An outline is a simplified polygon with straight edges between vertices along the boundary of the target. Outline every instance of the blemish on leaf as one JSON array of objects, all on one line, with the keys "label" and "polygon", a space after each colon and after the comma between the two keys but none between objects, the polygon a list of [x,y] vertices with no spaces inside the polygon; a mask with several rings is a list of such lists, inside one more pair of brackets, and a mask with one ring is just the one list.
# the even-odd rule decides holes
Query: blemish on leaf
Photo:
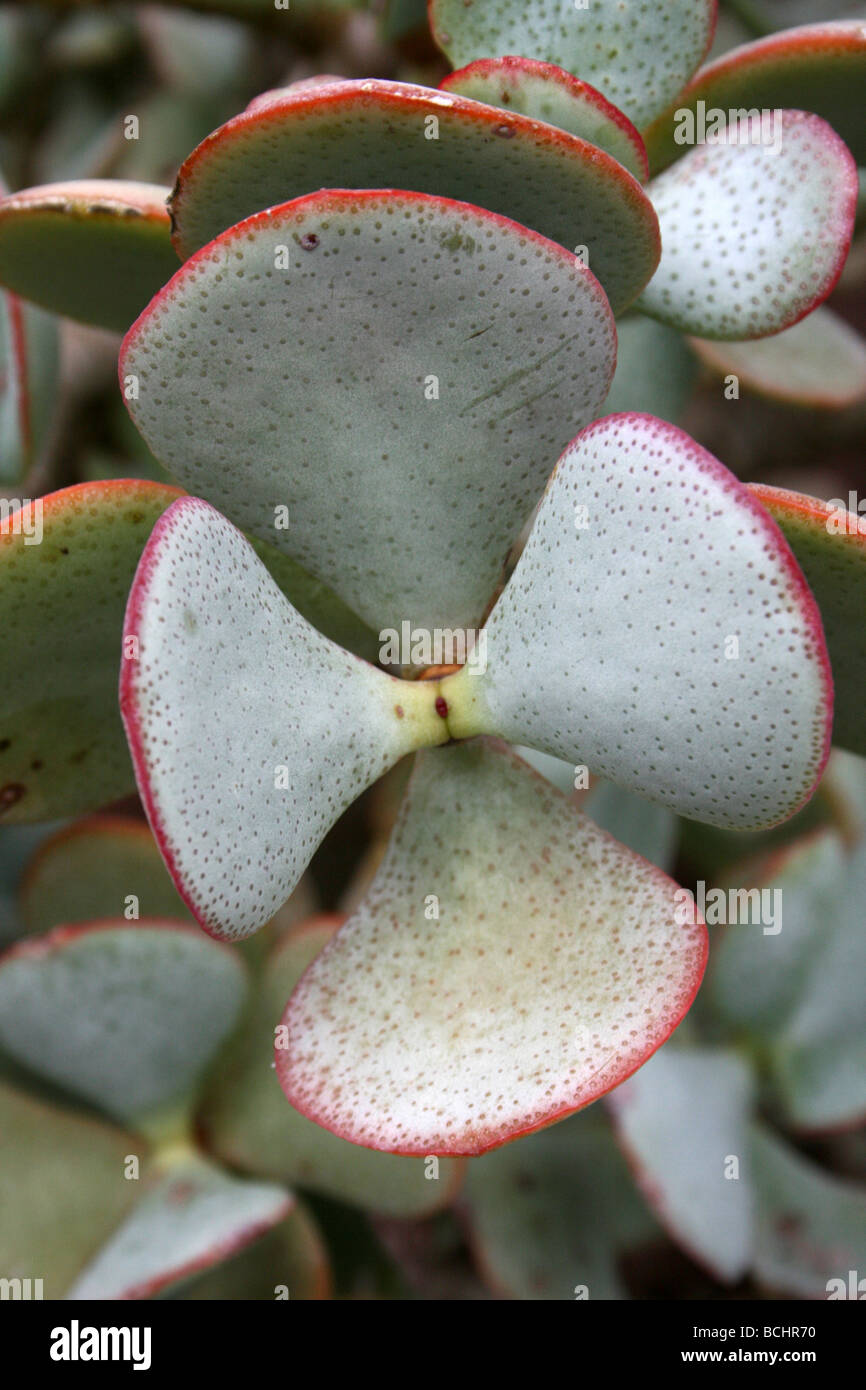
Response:
[{"label": "blemish on leaf", "polygon": [[500,124],[494,128],[494,134],[503,138],[513,138],[515,131],[512,126],[505,124]]},{"label": "blemish on leaf", "polygon": [[404,716],[404,708],[399,704],[395,706],[395,713],[398,718],[402,719]]},{"label": "blemish on leaf", "polygon": [[449,711],[447,702],[440,694],[435,701],[435,707],[436,713],[443,719],[447,719]]},{"label": "blemish on leaf", "polygon": [[319,244],[319,239],[317,235],[312,233],[307,233],[299,238],[299,244],[303,250],[310,251],[316,249]]},{"label": "blemish on leaf", "polygon": [[14,805],[25,795],[26,789],[22,783],[8,783],[0,791],[0,814]]}]

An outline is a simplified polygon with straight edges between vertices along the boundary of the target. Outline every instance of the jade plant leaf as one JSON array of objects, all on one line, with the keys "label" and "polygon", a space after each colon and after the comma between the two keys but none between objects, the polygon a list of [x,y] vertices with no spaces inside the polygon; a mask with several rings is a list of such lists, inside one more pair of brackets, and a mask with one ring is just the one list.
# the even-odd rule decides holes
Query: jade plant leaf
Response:
[{"label": "jade plant leaf", "polygon": [[[866,340],[838,315],[824,305],[800,322],[771,337],[743,342],[717,342],[696,338],[691,339],[691,346],[705,364],[722,375],[735,374],[741,385],[771,398],[820,409],[836,409],[850,405],[866,398]],[[619,334],[622,346],[622,329],[620,325]]]},{"label": "jade plant leaf", "polygon": [[[758,1221],[755,1272],[763,1284],[774,1290],[805,1298],[862,1299],[858,1273],[866,1264],[866,1197],[862,1185],[830,1175],[786,1145],[762,1125],[753,1129],[754,1172],[758,1196]],[[850,1281],[854,1270],[854,1289]]]},{"label": "jade plant leaf", "polygon": [[605,413],[638,412],[649,413],[672,424],[678,424],[692,396],[698,373],[696,358],[679,331],[636,312],[617,322],[618,346],[616,372],[604,406]]},{"label": "jade plant leaf", "polygon": [[674,883],[603,833],[510,751],[482,740],[421,754],[384,861],[364,901],[304,975],[285,1010],[285,1047],[276,1049],[277,1073],[288,1098],[301,1113],[357,1144],[407,1154],[478,1154],[587,1105],[637,1068],[668,1036],[691,1004],[705,965],[706,933],[700,920],[676,921]]},{"label": "jade plant leaf", "polygon": [[486,731],[552,754],[696,820],[741,829],[766,827],[791,815],[815,787],[828,754],[832,688],[818,610],[781,534],[748,490],[684,433],[647,415],[618,415],[593,423],[569,446],[555,470],[518,564],[487,623],[487,666],[482,674],[466,668],[440,682],[452,738]]},{"label": "jade plant leaf", "polygon": [[814,112],[828,122],[849,146],[858,164],[866,164],[866,134],[862,117],[862,93],[866,76],[866,22],[861,19],[808,25],[778,33],[734,49],[703,68],[662,115],[644,132],[654,169],[662,168],[683,153],[675,135],[683,129],[681,111],[696,110],[702,101],[706,110],[771,109],[792,108]]},{"label": "jade plant leaf", "polygon": [[0,1134],[3,1138],[3,1159],[0,1165],[0,1264],[5,1278],[43,1280],[42,1296],[32,1291],[31,1296],[57,1300],[136,1201],[136,1183],[124,1178],[126,1156],[140,1152],[142,1141],[102,1121],[83,1117],[0,1084]]},{"label": "jade plant leaf", "polygon": [[123,1121],[144,1116],[187,1094],[240,1012],[247,989],[246,971],[238,955],[185,922],[133,923],[120,920],[63,928],[13,946],[0,960],[0,1045],[28,1068]]},{"label": "jade plant leaf", "polygon": [[714,960],[712,996],[721,1017],[745,1032],[762,1058],[789,1125],[816,1131],[858,1123],[866,1113],[866,1022],[863,1017],[862,982],[866,968],[866,939],[862,927],[862,904],[866,886],[866,848],[846,858],[835,835],[825,831],[773,859],[761,879],[763,893],[773,893],[779,932],[765,933],[752,926],[727,926]]},{"label": "jade plant leaf", "polygon": [[723,1282],[736,1282],[751,1265],[753,1242],[753,1209],[749,1153],[750,1073],[737,1054],[717,1049],[681,1049],[668,1045],[607,1099],[622,1143],[644,1195],[661,1222],[679,1244]]},{"label": "jade plant leaf", "polygon": [[38,934],[58,926],[135,914],[128,919],[185,918],[188,913],[171,880],[149,828],[142,821],[120,816],[99,816],[76,822],[44,841],[26,869],[20,890],[20,913],[28,933]]},{"label": "jade plant leaf", "polygon": [[440,89],[521,114],[532,120],[544,121],[605,150],[643,183],[649,174],[646,152],[639,132],[626,117],[594,88],[554,64],[518,57],[483,58],[448,75],[440,84]]},{"label": "jade plant leaf", "polygon": [[421,1157],[405,1157],[359,1148],[313,1123],[287,1104],[274,1070],[275,1033],[280,1044],[278,1023],[288,998],[306,968],[330,940],[342,920],[337,916],[320,916],[298,926],[276,948],[269,959],[247,1027],[223,1051],[197,1118],[198,1131],[204,1134],[209,1150],[234,1168],[252,1175],[301,1186],[391,1217],[420,1217],[451,1202],[463,1176],[464,1165],[458,1160],[441,1158],[434,1169]]},{"label": "jade plant leaf", "polygon": [[135,1207],[76,1280],[66,1295],[69,1300],[124,1300],[148,1298],[168,1290],[235,1253],[287,1218],[294,1200],[285,1190],[272,1185],[238,1180],[200,1159],[190,1157],[155,1177]]},{"label": "jade plant leaf", "polygon": [[863,692],[866,681],[866,644],[863,639],[863,615],[866,602],[866,516],[846,509],[846,503],[856,499],[833,499],[828,502],[798,493],[754,483],[749,488],[781,529],[807,580],[820,610],[833,672],[835,692],[833,741],[861,755],[866,755],[866,721],[863,709]]},{"label": "jade plant leaf", "polygon": [[24,478],[30,469],[41,461],[42,452],[51,435],[57,412],[59,372],[59,346],[56,320],[34,306],[23,302],[15,295],[0,293],[0,444],[0,486],[6,489]]},{"label": "jade plant leaf", "polygon": [[425,683],[399,681],[346,653],[309,625],[286,600],[244,536],[206,502],[185,497],[162,517],[142,558],[128,602],[119,698],[141,793],[158,844],[184,900],[207,931],[230,940],[249,935],[268,920],[289,895],[325,832],[362,790],[413,748],[448,738]]},{"label": "jade plant leaf", "polygon": [[180,494],[178,489],[135,479],[75,486],[30,503],[0,525],[0,621],[4,643],[4,677],[0,694],[0,816],[9,823],[62,817],[89,810],[133,790],[134,779],[116,701],[120,636],[127,593],[146,540],[159,514]]},{"label": "jade plant leaf", "polygon": [[643,311],[692,335],[738,341],[773,334],[796,323],[826,298],[838,280],[851,242],[858,188],[857,169],[846,146],[825,121],[801,111],[784,110],[773,116],[772,143],[752,142],[752,131],[740,123],[727,126],[715,143],[698,146],[651,183],[648,189],[660,221],[664,251],[658,269],[637,304]]},{"label": "jade plant leaf", "polygon": [[288,1216],[237,1253],[185,1284],[178,1296],[184,1301],[241,1300],[273,1301],[279,1292],[292,1301],[316,1301],[330,1298],[332,1294],[332,1278],[327,1247],[314,1221],[301,1202],[296,1201]]},{"label": "jade plant leaf", "polygon": [[[175,245],[184,259],[251,214],[320,189],[403,189],[476,204],[531,229],[573,251],[582,246],[616,313],[633,300],[650,278],[659,258],[658,228],[653,208],[637,181],[611,156],[571,134],[460,96],[409,84],[367,80],[327,83],[296,90],[240,114],[203,141],[182,165],[171,201]],[[454,231],[443,229],[443,247]],[[463,261],[470,248],[462,240]]]},{"label": "jade plant leaf", "polygon": [[561,0],[535,0],[531,6],[514,0],[489,0],[468,4],[463,0],[430,0],[430,19],[434,38],[456,67],[480,58],[516,54],[558,64],[594,85],[639,127],[648,124],[678,92],[703,59],[712,42],[717,8],[715,0],[668,0],[663,6],[638,0],[595,0],[588,6],[564,5]]},{"label": "jade plant leaf", "polygon": [[470,1161],[463,1204],[473,1253],[486,1281],[504,1298],[527,1300],[622,1299],[628,1296],[617,1267],[620,1254],[656,1233],[657,1228],[639,1195],[608,1127],[592,1111],[574,1117]]},{"label": "jade plant leaf", "polygon": [[172,247],[166,200],[169,190],[156,185],[108,180],[80,180],[28,188],[0,199],[0,284],[55,313],[123,333],[149,301],[178,268],[178,258]]},{"label": "jade plant leaf", "polygon": [[120,364],[131,415],[153,451],[190,492],[205,497],[239,525],[297,559],[379,631],[406,621],[426,627],[472,625],[481,617],[511,545],[562,447],[599,409],[609,386],[615,358],[615,332],[606,300],[592,274],[573,256],[526,230],[480,209],[412,193],[325,191],[262,214],[231,230],[187,263],[126,338]]}]

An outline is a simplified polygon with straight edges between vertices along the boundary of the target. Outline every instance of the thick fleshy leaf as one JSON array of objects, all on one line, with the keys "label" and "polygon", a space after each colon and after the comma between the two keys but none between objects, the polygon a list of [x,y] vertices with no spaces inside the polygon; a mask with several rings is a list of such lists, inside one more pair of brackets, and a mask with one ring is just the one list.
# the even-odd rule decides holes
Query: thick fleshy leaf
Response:
[{"label": "thick fleshy leaf", "polygon": [[533,120],[544,121],[607,151],[643,183],[648,176],[647,156],[639,132],[625,116],[593,87],[554,64],[518,57],[482,58],[447,76],[439,86],[443,90],[522,114]]},{"label": "thick fleshy leaf", "polygon": [[133,923],[111,921],[54,930],[48,935],[14,945],[0,960],[0,1044],[30,1069],[123,1120],[143,1116],[187,1094],[236,1019],[248,988],[243,964],[238,955],[185,923],[163,922]]},{"label": "thick fleshy leaf", "polygon": [[149,301],[178,268],[178,258],[171,245],[169,217],[165,201],[169,190],[156,185],[106,180],[80,180],[25,189],[0,199],[0,284],[55,313],[117,331],[125,331]]},{"label": "thick fleshy leaf", "polygon": [[698,374],[696,361],[680,332],[643,315],[633,313],[617,323],[618,347],[616,372],[604,406],[604,413],[645,412],[674,424],[679,422],[692,395]]},{"label": "thick fleshy leaf", "polygon": [[713,963],[712,996],[720,1015],[752,1037],[767,1065],[788,1123],[813,1130],[857,1123],[866,1113],[866,1024],[862,1003],[862,985],[866,972],[866,935],[863,931],[862,904],[866,890],[866,849],[847,859],[835,835],[825,832],[773,860],[769,872],[759,881],[767,902],[774,906],[772,931],[746,924],[727,926]]},{"label": "thick fleshy leaf", "polygon": [[114,917],[130,920],[186,917],[187,910],[172,883],[151,832],[143,822],[131,818],[102,816],[74,823],[43,843],[30,863],[20,889],[21,914],[28,933],[41,933],[57,926]]},{"label": "thick fleshy leaf", "polygon": [[481,741],[421,755],[385,860],[363,903],[305,974],[287,1007],[285,1049],[276,1051],[278,1076],[289,1099],[302,1113],[354,1142],[395,1152],[477,1154],[589,1104],[639,1066],[676,1027],[695,995],[704,966],[706,943],[702,923],[677,924],[673,882],[608,837],[508,750]]},{"label": "thick fleshy leaf", "polygon": [[866,397],[866,340],[828,307],[819,307],[804,320],[774,336],[754,341],[724,343],[695,338],[690,343],[702,361],[715,371],[725,376],[733,374],[743,386],[771,398],[815,408],[834,409],[850,405]]},{"label": "thick fleshy leaf", "polygon": [[588,5],[563,4],[560,0],[536,0],[530,5],[513,0],[490,0],[474,4],[459,0],[430,0],[430,17],[434,38],[456,67],[480,58],[516,54],[556,63],[596,86],[640,127],[649,123],[679,91],[704,58],[712,40],[716,14],[716,0],[669,0],[662,6],[634,0],[594,0]]},{"label": "thick fleshy leaf", "polygon": [[427,683],[398,681],[349,655],[312,628],[285,599],[245,538],[206,502],[190,498],[178,501],[159,523],[145,551],[129,596],[123,646],[134,656],[124,660],[121,675],[121,706],[142,796],[154,834],[182,897],[206,931],[227,939],[246,937],[265,923],[286,900],[325,832],[363,789],[415,747],[448,739]]},{"label": "thick fleshy leaf", "polygon": [[330,1298],[332,1290],[332,1278],[327,1247],[313,1219],[300,1202],[296,1202],[288,1217],[238,1253],[186,1284],[176,1296],[185,1301],[235,1301],[288,1299],[292,1301],[316,1301]]},{"label": "thick fleshy leaf", "polygon": [[754,1171],[758,1197],[757,1245],[755,1275],[772,1290],[807,1298],[859,1299],[863,1297],[858,1282],[866,1265],[866,1193],[861,1185],[832,1176],[785,1145],[768,1130],[756,1127],[753,1133]]},{"label": "thick fleshy leaf", "polygon": [[36,826],[3,826],[0,830],[0,948],[4,948],[25,932],[25,928],[19,905],[21,884],[27,863],[43,841],[63,827],[64,822],[49,822]]},{"label": "thick fleshy leaf", "polygon": [[[605,830],[621,843],[666,872],[672,868],[678,836],[678,822],[673,813],[611,783],[593,779],[589,794],[580,801],[580,806],[599,828]],[[586,770],[530,748],[518,746],[515,751],[538,772],[566,795],[570,796],[583,785]]]},{"label": "thick fleshy leaf", "polygon": [[134,790],[134,779],[117,706],[119,650],[125,600],[143,547],[157,517],[179,494],[179,490],[142,480],[79,485],[50,495],[10,516],[0,528],[0,628],[3,634],[3,660],[0,687],[0,815],[8,823],[63,817],[88,810]]},{"label": "thick fleshy leaf", "polygon": [[[171,202],[175,244],[184,259],[247,216],[318,189],[402,189],[472,203],[508,218],[573,251],[580,247],[617,313],[633,300],[650,278],[659,258],[658,228],[652,206],[637,181],[612,157],[573,135],[469,99],[429,88],[377,80],[339,82],[300,89],[239,115],[202,142],[182,166]],[[440,248],[458,253],[465,270],[465,257],[479,249],[477,237],[448,246],[454,230],[442,229]]]},{"label": "thick fleshy leaf", "polygon": [[835,698],[833,741],[861,755],[866,755],[866,719],[863,707],[863,692],[866,685],[866,644],[863,619],[866,608],[866,518],[858,512],[848,512],[845,507],[850,500],[858,507],[857,499],[832,499],[830,503],[801,494],[754,483],[750,489],[781,529],[807,579],[819,607],[833,671]]},{"label": "thick fleshy leaf", "polygon": [[753,1215],[748,1126],[751,1082],[747,1067],[735,1053],[718,1050],[678,1050],[668,1045],[611,1094],[608,1102],[623,1144],[647,1201],[675,1240],[723,1282],[734,1282],[746,1273],[752,1260]]},{"label": "thick fleshy leaf", "polygon": [[555,470],[523,554],[487,625],[487,668],[481,675],[466,668],[440,682],[452,738],[486,731],[563,758],[694,819],[741,829],[760,828],[788,817],[803,803],[819,779],[828,751],[832,690],[818,611],[780,533],[746,488],[680,430],[645,415],[619,415],[595,422],[569,446]]},{"label": "thick fleshy leaf", "polygon": [[[653,168],[662,168],[682,154],[683,146],[676,141],[676,131],[683,128],[678,112],[688,109],[696,112],[700,101],[706,110],[725,110],[796,108],[813,112],[829,122],[849,146],[858,164],[866,164],[866,134],[862,117],[862,93],[866,76],[866,22],[862,19],[808,25],[779,33],[732,50],[706,66],[645,133]],[[836,15],[843,6],[834,6]]]},{"label": "thick fleshy leaf", "polygon": [[651,183],[648,190],[659,217],[664,250],[658,269],[637,304],[643,311],[692,335],[738,341],[766,336],[795,324],[826,298],[839,278],[851,242],[858,191],[857,169],[846,146],[825,122],[801,111],[785,110],[772,117],[772,143],[751,142],[753,130],[733,124],[720,133],[719,143],[700,145]]},{"label": "thick fleshy leaf", "polygon": [[[205,497],[239,525],[289,553],[341,595],[374,629],[471,625],[478,621],[499,577],[507,552],[565,441],[600,408],[612,376],[615,336],[608,305],[594,277],[574,257],[527,231],[477,208],[413,194],[323,192],[262,214],[233,229],[187,264],[126,338],[120,372],[140,386],[128,408],[151,448],[192,493]],[[284,252],[292,268],[274,269]]]},{"label": "thick fleshy leaf", "polygon": [[307,967],[332,937],[341,921],[340,917],[317,917],[295,929],[272,954],[246,1032],[234,1039],[222,1056],[197,1121],[210,1150],[229,1165],[254,1175],[305,1187],[376,1212],[396,1217],[419,1217],[450,1203],[461,1180],[464,1166],[459,1160],[441,1158],[435,1168],[422,1157],[404,1157],[356,1147],[306,1118],[287,1103],[274,1071],[275,1036],[286,1002]]},{"label": "thick fleshy leaf", "polygon": [[656,1232],[655,1223],[638,1195],[625,1162],[608,1128],[593,1111],[570,1119],[469,1162],[465,1201],[471,1244],[482,1273],[495,1291],[505,1297],[525,1300],[624,1299],[627,1295],[618,1272],[618,1255]]},{"label": "thick fleshy leaf", "polygon": [[0,1088],[0,1135],[2,1139],[2,1161],[0,1165],[0,1266],[4,1278],[42,1280],[44,1299],[58,1299],[127,1212],[138,1196],[138,1184],[125,1178],[125,1159],[130,1155],[141,1156],[142,1142],[116,1128],[40,1101],[3,1084]]},{"label": "thick fleshy leaf", "polygon": [[15,295],[0,293],[0,485],[7,489],[23,478],[31,467],[39,463],[56,418],[59,393],[59,352],[57,324],[55,318],[22,301]]},{"label": "thick fleshy leaf", "polygon": [[200,1159],[190,1158],[157,1177],[138,1204],[76,1280],[66,1295],[69,1300],[124,1300],[148,1298],[165,1291],[236,1253],[286,1218],[295,1200],[280,1187],[235,1179]]}]

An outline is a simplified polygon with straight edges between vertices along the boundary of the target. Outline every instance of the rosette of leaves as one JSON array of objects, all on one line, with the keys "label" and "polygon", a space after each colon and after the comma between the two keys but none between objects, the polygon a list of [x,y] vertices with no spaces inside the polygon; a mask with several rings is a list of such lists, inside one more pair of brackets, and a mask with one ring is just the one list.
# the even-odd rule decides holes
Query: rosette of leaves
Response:
[{"label": "rosette of leaves", "polygon": [[[368,899],[293,997],[280,1077],[299,1106],[363,1143],[418,1152],[473,1152],[586,1103],[634,1069],[674,1027],[696,990],[704,960],[701,926],[671,923],[673,889],[534,782],[491,735],[572,759],[686,814],[728,825],[764,825],[791,813],[810,793],[825,754],[830,695],[818,614],[784,541],[756,500],[688,439],[645,417],[618,416],[581,433],[562,457],[515,575],[496,601],[505,556],[564,446],[600,412],[615,364],[610,310],[638,306],[691,332],[696,304],[705,304],[700,330],[735,337],[785,328],[829,293],[848,244],[853,214],[853,165],[841,141],[819,117],[791,112],[781,159],[736,141],[687,155],[654,201],[618,158],[583,136],[459,94],[373,81],[324,83],[257,102],[189,156],[172,199],[173,242],[188,259],[127,336],[121,362],[122,389],[139,429],[173,475],[200,498],[174,500],[139,565],[122,649],[124,714],[150,819],[185,899],[209,931],[240,937],[264,923],[286,895],[327,827],[361,789],[407,751],[457,741],[422,757],[392,849]],[[4,802],[15,819],[52,813],[55,777],[65,773],[68,814],[78,797],[106,800],[129,772],[116,724],[93,716],[118,662],[109,640],[144,536],[172,496],[148,492],[150,510],[120,488],[116,542],[83,521],[97,495],[67,495],[56,519],[76,537],[31,558],[12,532],[7,553],[18,640],[31,654],[18,668],[30,694],[6,710],[22,717],[3,737]],[[143,216],[141,192],[100,191],[76,221],[67,209],[76,189],[17,194],[0,215],[0,257],[8,283],[37,296],[69,294],[147,236],[169,248],[169,216]],[[428,682],[402,681],[357,663],[282,599],[224,513],[376,628],[479,626],[488,612],[489,667]],[[383,1073],[363,1078],[374,1101],[368,1113],[322,1100],[357,1092],[317,1036],[318,1075],[297,1045],[347,969],[371,956],[391,985],[378,999],[394,1043]],[[609,103],[557,80],[561,89],[640,171],[640,139]],[[45,649],[68,685],[34,724],[33,611],[44,616]],[[728,201],[712,286],[692,220],[719,187]],[[98,592],[101,618],[93,663],[83,663],[68,605]],[[35,284],[27,246],[61,246],[83,225],[80,260],[55,255],[53,285]],[[472,1061],[481,1020],[486,1037],[513,1060],[500,1093]],[[543,914],[544,947],[527,954],[519,991],[498,954],[523,951],[524,922]],[[449,1054],[437,1084],[404,1046],[407,1022],[432,1058]],[[434,1001],[431,983],[449,963],[455,970],[455,1002]],[[364,181],[367,190],[315,194],[269,206],[314,185]],[[144,305],[165,273],[122,276]],[[360,1000],[333,1028],[377,1027]],[[770,292],[743,296],[757,253]],[[497,938],[488,947],[488,874],[495,876]],[[453,912],[448,932],[431,915],[443,884]],[[413,922],[404,943],[385,948],[392,921]],[[535,875],[550,883],[556,910],[536,902]],[[746,196],[759,180],[763,202],[752,226]],[[501,877],[532,846],[529,874]],[[105,778],[97,793],[80,768],[86,758]],[[744,647],[744,661],[724,656],[727,635]],[[514,807],[507,821],[484,814],[497,803]],[[713,670],[708,685],[695,676],[696,656]],[[399,993],[412,1018],[388,1013]],[[580,895],[565,887],[580,864]]]},{"label": "rosette of leaves", "polygon": [[[185,915],[143,825],[116,819],[61,833],[44,844],[31,868],[20,906],[29,933],[0,957],[0,1094],[5,1155],[0,1173],[4,1213],[0,1253],[6,1278],[42,1280],[44,1298],[129,1299],[162,1295],[291,1298],[326,1298],[330,1284],[326,1250],[312,1218],[283,1185],[237,1178],[203,1152],[192,1131],[199,1095],[217,1049],[241,1018],[250,993],[249,971],[239,951],[207,939]],[[178,916],[130,918],[118,911],[117,887],[136,887],[135,901],[144,909],[176,906]],[[102,915],[95,919],[48,927],[71,908],[99,905]]]}]

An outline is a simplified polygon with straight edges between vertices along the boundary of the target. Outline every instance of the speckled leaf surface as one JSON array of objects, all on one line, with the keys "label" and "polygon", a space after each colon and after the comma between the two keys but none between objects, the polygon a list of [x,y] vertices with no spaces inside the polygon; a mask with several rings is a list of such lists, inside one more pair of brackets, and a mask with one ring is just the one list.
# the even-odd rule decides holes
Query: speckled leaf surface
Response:
[{"label": "speckled leaf surface", "polygon": [[237,955],[186,923],[129,923],[122,920],[64,928],[12,947],[0,961],[0,1044],[33,1071],[122,1120],[144,1115],[185,1094],[198,1078],[206,1064],[237,1018],[248,988],[243,964]]},{"label": "speckled leaf surface", "polygon": [[718,374],[736,376],[741,386],[771,398],[814,408],[839,409],[866,398],[866,342],[856,330],[826,306],[821,306],[800,322],[771,337],[752,341],[724,343],[695,338],[690,344],[702,361]]},{"label": "speckled leaf surface", "polygon": [[622,1299],[628,1296],[618,1269],[618,1258],[626,1249],[655,1234],[656,1226],[641,1199],[609,1129],[592,1111],[572,1118],[470,1161],[464,1201],[471,1245],[482,1274],[494,1291],[504,1298],[526,1300]]},{"label": "speckled leaf surface", "polygon": [[714,958],[711,993],[720,1016],[749,1036],[763,1057],[787,1121],[795,1127],[818,1130],[857,1123],[866,1113],[866,1020],[863,1015],[862,986],[866,971],[866,936],[863,931],[862,906],[866,892],[866,850],[846,858],[839,839],[825,831],[777,857],[761,884],[765,893],[773,893],[779,932],[767,932],[750,925],[727,926]]},{"label": "speckled leaf surface", "polygon": [[357,1147],[304,1117],[287,1102],[274,1070],[275,1035],[279,1041],[279,1022],[288,999],[305,969],[331,939],[341,919],[321,916],[299,926],[272,953],[247,1028],[222,1055],[198,1117],[199,1127],[206,1137],[209,1149],[228,1165],[254,1175],[304,1187],[381,1214],[397,1217],[422,1216],[451,1202],[458,1187],[465,1167],[459,1160],[441,1158],[434,1173],[423,1157],[405,1157]]},{"label": "speckled leaf surface", "polygon": [[178,257],[172,247],[166,200],[169,190],[156,185],[107,180],[80,180],[25,189],[0,199],[0,284],[55,313],[119,332],[125,331],[149,301],[178,268]]},{"label": "speckled leaf surface", "polygon": [[684,148],[674,139],[677,123],[674,110],[697,109],[698,101],[704,101],[706,109],[762,109],[793,108],[813,112],[828,121],[849,146],[858,164],[866,163],[866,137],[862,115],[862,94],[866,76],[866,21],[861,19],[806,25],[763,38],[727,52],[699,72],[666,112],[655,120],[645,135],[654,169],[663,167],[681,155]]},{"label": "speckled leaf surface", "polygon": [[2,1139],[2,1161],[0,1165],[0,1265],[5,1279],[42,1279],[44,1299],[58,1299],[136,1201],[138,1185],[123,1176],[127,1155],[141,1155],[141,1141],[107,1124],[43,1102],[3,1084],[0,1088],[0,1135]]},{"label": "speckled leaf surface", "polygon": [[691,1003],[704,967],[705,933],[702,924],[675,922],[673,883],[604,834],[509,751],[483,741],[421,754],[384,862],[362,904],[304,975],[285,1011],[286,1047],[276,1051],[278,1077],[291,1103],[310,1118],[356,1143],[402,1153],[477,1154],[586,1105],[632,1072],[664,1041]]},{"label": "speckled leaf surface", "polygon": [[648,1203],[676,1241],[723,1282],[735,1282],[747,1272],[753,1256],[753,1208],[749,1152],[750,1074],[744,1062],[733,1052],[705,1049],[680,1050],[668,1045],[610,1095],[608,1102],[618,1133]]},{"label": "speckled leaf surface", "polygon": [[754,483],[749,488],[780,527],[806,577],[819,607],[833,671],[835,694],[833,741],[861,755],[866,755],[866,720],[863,708],[863,692],[866,687],[866,651],[863,617],[866,606],[866,516],[846,511],[849,498],[834,498],[830,503],[798,493]]},{"label": "speckled leaf surface", "polygon": [[694,356],[680,332],[641,314],[630,314],[617,323],[618,347],[616,369],[611,389],[604,403],[603,414],[608,415],[627,411],[645,412],[678,425],[692,394],[697,376],[697,365]]},{"label": "speckled leaf surface", "polygon": [[158,516],[179,494],[178,490],[149,482],[125,481],[77,485],[41,499],[41,542],[39,504],[11,516],[0,529],[0,627],[3,633],[2,680],[0,684],[0,819],[13,823],[66,816],[88,810],[133,791],[134,779],[116,701],[124,604],[143,546]]},{"label": "speckled leaf surface", "polygon": [[[768,1289],[804,1298],[863,1298],[859,1272],[866,1266],[866,1197],[862,1185],[832,1176],[787,1146],[767,1129],[756,1127],[753,1132],[754,1170],[758,1196],[757,1244],[755,1263],[755,1275]],[[852,1293],[849,1272],[856,1271]]]},{"label": "speckled leaf surface", "polygon": [[695,336],[739,341],[769,335],[794,324],[827,297],[838,279],[850,245],[858,190],[857,169],[846,146],[823,120],[800,111],[786,110],[773,117],[773,143],[752,143],[747,127],[732,125],[720,134],[720,143],[697,146],[650,184],[648,189],[661,224],[663,252],[658,269],[637,304],[645,312]]},{"label": "speckled leaf surface", "polygon": [[521,114],[532,120],[544,121],[605,150],[642,182],[648,177],[647,156],[639,133],[629,120],[594,88],[552,63],[543,63],[527,58],[507,56],[481,59],[448,75],[440,84],[440,89]]},{"label": "speckled leaf surface", "polygon": [[507,217],[572,251],[581,245],[617,313],[646,285],[658,260],[658,229],[652,206],[637,181],[611,156],[575,136],[457,95],[409,84],[371,80],[338,82],[295,91],[236,117],[202,142],[183,164],[171,202],[175,244],[184,259],[245,217],[318,189],[401,189],[470,203]]},{"label": "speckled leaf surface", "polygon": [[[510,547],[563,445],[601,407],[613,370],[616,340],[608,305],[590,271],[558,247],[479,209],[418,194],[324,192],[249,219],[191,260],[125,339],[120,376],[137,378],[140,393],[127,405],[153,451],[192,493],[205,497],[240,526],[288,553],[330,586],[375,629],[471,625],[482,615]],[[284,251],[291,268],[274,269]]]},{"label": "speckled leaf surface", "polygon": [[290,1211],[294,1199],[280,1187],[235,1179],[204,1161],[190,1158],[156,1177],[135,1208],[68,1290],[68,1300],[126,1300],[152,1297],[219,1263],[282,1221]]},{"label": "speckled leaf surface", "polygon": [[487,624],[487,670],[480,676],[463,671],[442,681],[452,737],[487,731],[560,757],[693,819],[741,829],[765,827],[791,815],[814,788],[828,754],[832,691],[818,610],[781,535],[749,492],[721,464],[682,432],[649,416],[618,415],[594,423],[568,447],[554,472],[522,556]]},{"label": "speckled leaf surface", "polygon": [[556,63],[597,87],[640,127],[650,122],[678,92],[703,59],[712,41],[716,14],[716,0],[668,0],[663,6],[648,0],[596,0],[579,8],[567,0],[534,0],[532,6],[508,0],[430,0],[430,20],[434,37],[456,68],[479,58],[516,54]]},{"label": "speckled leaf surface", "polygon": [[329,1298],[332,1293],[332,1279],[327,1246],[312,1217],[301,1203],[297,1201],[286,1218],[240,1251],[184,1285],[176,1296],[185,1301],[241,1300],[273,1301],[284,1288],[290,1301],[317,1301]]},{"label": "speckled leaf surface", "polygon": [[188,912],[171,881],[150,830],[142,821],[118,816],[102,816],[79,821],[43,842],[28,866],[20,888],[20,911],[28,933],[38,934],[58,926],[112,917],[132,920],[155,918],[185,918]]},{"label": "speckled leaf surface", "polygon": [[448,738],[424,683],[398,681],[348,654],[315,630],[289,605],[243,535],[205,501],[189,498],[176,503],[158,525],[142,557],[130,595],[124,631],[125,646],[138,655],[122,663],[120,701],[142,799],[159,846],[181,895],[205,930],[226,939],[244,938],[264,924],[288,897],[325,832],[362,790],[414,748]]}]

